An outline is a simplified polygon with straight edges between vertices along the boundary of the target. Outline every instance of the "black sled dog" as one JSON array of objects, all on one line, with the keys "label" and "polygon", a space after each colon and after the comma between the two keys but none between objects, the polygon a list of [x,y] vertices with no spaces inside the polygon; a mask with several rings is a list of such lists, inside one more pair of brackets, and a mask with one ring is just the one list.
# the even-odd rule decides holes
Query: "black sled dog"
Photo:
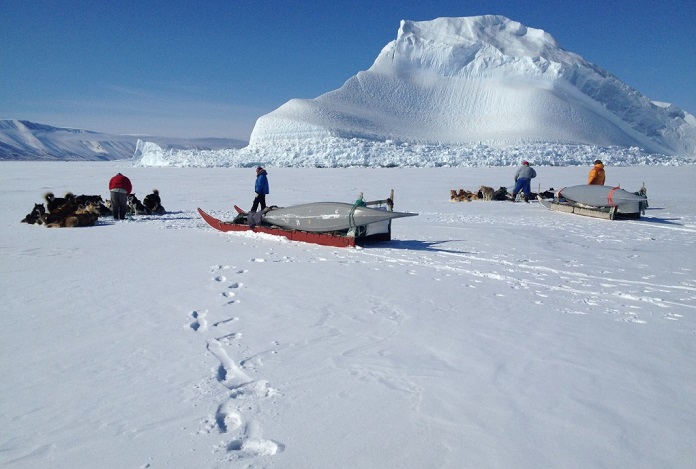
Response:
[{"label": "black sled dog", "polygon": [[48,213],[50,213],[62,209],[63,206],[67,204],[76,208],[75,197],[73,193],[67,192],[63,198],[57,197],[51,192],[44,193],[44,198],[46,202],[46,208]]},{"label": "black sled dog", "polygon": [[43,224],[43,218],[46,212],[46,210],[43,204],[35,204],[35,205],[31,212],[25,216],[25,218],[21,220],[22,223],[35,224]]},{"label": "black sled dog", "polygon": [[147,195],[143,200],[143,204],[148,214],[158,215],[162,215],[166,213],[165,209],[161,204],[161,199],[159,195],[159,191],[154,188],[152,193]]},{"label": "black sled dog", "polygon": [[135,215],[144,215],[148,214],[146,209],[140,200],[136,197],[135,193],[128,194],[128,208],[129,206],[128,213]]}]

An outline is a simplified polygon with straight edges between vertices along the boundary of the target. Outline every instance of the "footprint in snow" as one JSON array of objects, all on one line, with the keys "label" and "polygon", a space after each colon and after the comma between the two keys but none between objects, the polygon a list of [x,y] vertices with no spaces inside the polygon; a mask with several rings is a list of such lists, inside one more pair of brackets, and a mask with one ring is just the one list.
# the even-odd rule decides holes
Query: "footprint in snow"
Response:
[{"label": "footprint in snow", "polygon": [[222,343],[216,339],[212,339],[207,341],[207,348],[220,362],[217,373],[217,380],[230,390],[234,390],[253,381],[228,355],[222,346]]},{"label": "footprint in snow", "polygon": [[681,318],[683,318],[683,316],[679,314],[673,313],[669,313],[664,316],[665,319],[677,321]]},{"label": "footprint in snow", "polygon": [[618,318],[617,321],[624,322],[629,322],[639,324],[646,324],[647,322],[638,318],[637,316],[628,316],[630,317]]},{"label": "footprint in snow", "polygon": [[271,456],[284,451],[285,445],[276,441],[262,438],[260,425],[256,422],[251,421],[245,427],[244,435],[239,439],[231,441],[226,447],[227,451],[236,453],[235,457],[244,458],[262,456]]},{"label": "footprint in snow", "polygon": [[232,399],[243,400],[251,398],[255,400],[263,398],[270,398],[276,396],[282,395],[279,391],[269,385],[268,381],[264,380],[259,380],[257,381],[252,381],[241,385],[231,390],[229,397]]},{"label": "footprint in snow", "polygon": [[194,320],[189,324],[190,328],[197,332],[207,330],[207,320],[205,319],[206,313],[204,312],[200,313],[196,311],[192,311],[189,316]]},{"label": "footprint in snow", "polygon": [[217,327],[223,324],[227,324],[226,323],[239,320],[239,318],[237,317],[233,317],[231,318],[225,319],[217,322],[213,324],[213,327]]},{"label": "footprint in snow", "polygon": [[233,341],[240,338],[243,334],[238,332],[236,333],[232,333],[215,339],[226,344],[230,344]]},{"label": "footprint in snow", "polygon": [[241,427],[242,423],[242,417],[233,406],[234,402],[235,401],[229,400],[219,406],[215,415],[215,422],[221,434],[233,431]]},{"label": "footprint in snow", "polygon": [[241,458],[247,458],[261,456],[271,456],[283,452],[285,448],[283,444],[273,440],[269,440],[254,438],[244,438],[230,442],[227,446],[227,450],[231,452],[238,452],[237,456]]}]

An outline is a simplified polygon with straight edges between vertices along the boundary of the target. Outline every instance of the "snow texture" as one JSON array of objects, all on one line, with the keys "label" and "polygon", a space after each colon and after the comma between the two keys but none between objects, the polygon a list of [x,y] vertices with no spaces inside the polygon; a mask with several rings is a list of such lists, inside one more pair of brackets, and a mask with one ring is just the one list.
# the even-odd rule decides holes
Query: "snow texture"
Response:
[{"label": "snow texture", "polygon": [[[0,162],[0,297],[2,301],[0,339],[0,466],[11,468],[347,468],[567,468],[692,469],[696,456],[696,371],[692,359],[696,354],[696,203],[690,189],[696,176],[696,165],[607,167],[607,183],[635,191],[645,182],[650,203],[643,220],[608,221],[549,211],[537,203],[449,202],[449,189],[511,186],[514,168],[269,168],[272,204],[286,205],[329,200],[352,202],[361,191],[371,201],[395,191],[395,209],[420,215],[393,221],[393,241],[362,248],[327,248],[254,233],[220,233],[204,223],[195,210],[199,206],[224,219],[232,216],[232,204],[251,205],[254,169],[130,167],[127,162]],[[118,171],[130,177],[140,197],[157,187],[169,213],[117,222],[102,217],[94,228],[52,229],[18,222],[47,191],[106,195],[108,179]],[[583,184],[590,167],[537,167],[534,189]]]}]

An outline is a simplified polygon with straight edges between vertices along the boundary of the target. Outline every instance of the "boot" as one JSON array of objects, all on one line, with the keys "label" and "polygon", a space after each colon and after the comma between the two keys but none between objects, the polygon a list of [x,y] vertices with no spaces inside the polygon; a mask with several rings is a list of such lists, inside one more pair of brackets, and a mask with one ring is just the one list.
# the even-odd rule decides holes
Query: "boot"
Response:
[{"label": "boot", "polygon": [[518,193],[514,192],[512,194],[512,202],[516,202],[517,194]]},{"label": "boot", "polygon": [[529,203],[529,198],[528,194],[524,194],[524,201],[525,203]]}]

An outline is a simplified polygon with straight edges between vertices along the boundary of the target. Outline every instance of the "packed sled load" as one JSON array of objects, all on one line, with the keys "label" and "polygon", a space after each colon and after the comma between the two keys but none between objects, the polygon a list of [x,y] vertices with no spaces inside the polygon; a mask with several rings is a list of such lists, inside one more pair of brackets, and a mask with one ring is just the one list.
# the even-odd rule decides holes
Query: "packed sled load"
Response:
[{"label": "packed sled load", "polygon": [[317,202],[285,207],[270,206],[260,211],[247,212],[235,205],[237,214],[233,220],[223,221],[198,208],[199,213],[206,223],[217,230],[225,232],[234,231],[252,231],[284,237],[291,240],[337,247],[350,247],[371,242],[391,240],[391,223],[393,219],[417,216],[417,213],[397,212],[393,210],[394,191],[392,190],[389,197],[381,200],[365,201],[362,195],[353,203],[329,202]]},{"label": "packed sled load", "polygon": [[539,195],[538,199],[543,206],[552,210],[611,220],[618,219],[639,219],[648,206],[648,202],[645,185],[638,192],[629,192],[618,187],[599,185],[577,185],[564,188],[557,192],[552,200],[544,199]]},{"label": "packed sled load", "polygon": [[693,155],[696,150],[696,118],[674,105],[654,102],[610,73],[561,47],[551,35],[539,29],[531,28],[502,16],[487,15],[461,18],[440,18],[430,21],[402,21],[396,39],[385,46],[371,67],[347,80],[342,87],[313,99],[294,99],[258,119],[250,138],[250,146],[286,140],[319,139],[334,137],[418,143],[509,145],[536,143],[560,143],[641,148],[648,152],[669,155]]}]

